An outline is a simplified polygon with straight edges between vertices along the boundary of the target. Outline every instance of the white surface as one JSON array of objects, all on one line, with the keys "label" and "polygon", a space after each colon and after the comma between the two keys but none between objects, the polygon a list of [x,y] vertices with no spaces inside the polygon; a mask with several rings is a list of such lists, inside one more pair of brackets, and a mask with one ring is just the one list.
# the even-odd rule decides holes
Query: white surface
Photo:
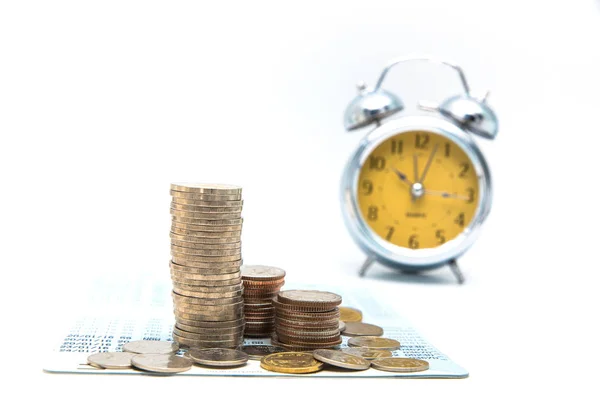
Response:
[{"label": "white surface", "polygon": [[[122,281],[112,282],[105,280],[95,281],[88,289],[89,298],[73,306],[78,308],[78,318],[66,328],[53,349],[47,353],[43,365],[44,371],[62,373],[121,374],[138,375],[143,372],[133,369],[100,369],[86,364],[88,356],[98,352],[122,351],[125,343],[137,340],[154,340],[171,341],[174,321],[171,294],[172,286],[169,280],[157,280],[146,275],[140,275],[138,279],[128,283],[132,290],[124,293]],[[384,337],[397,340],[401,345],[400,349],[393,351],[393,357],[406,357],[426,360],[429,364],[428,370],[415,373],[393,373],[372,368],[364,371],[350,371],[326,369],[314,376],[320,378],[433,378],[466,378],[469,372],[451,360],[418,332],[410,323],[390,309],[382,299],[365,290],[364,287],[334,286],[323,287],[319,284],[288,281],[284,284],[287,290],[296,288],[322,290],[326,289],[342,296],[344,305],[362,310],[363,321],[376,324],[384,329]],[[258,376],[282,378],[281,374],[263,370],[258,361],[250,360],[244,367],[230,369],[201,367],[197,365],[178,376]],[[244,345],[272,344],[269,338],[245,338]],[[342,336],[341,348],[348,348],[348,337]],[[304,375],[310,379],[313,375]]]},{"label": "white surface", "polygon": [[[500,398],[597,392],[592,379],[598,354],[596,320],[598,269],[597,166],[600,51],[600,4],[591,0],[577,2],[426,0],[377,2],[243,2],[2,2],[0,6],[0,133],[2,284],[1,301],[9,350],[0,369],[9,375],[7,393],[13,386],[21,392],[60,393],[63,398],[101,398],[109,394],[161,397],[185,393],[243,393],[245,398],[268,389],[291,399],[326,392],[340,398],[376,393],[424,398]],[[160,270],[168,280],[168,182],[185,180],[236,183],[244,186],[244,256],[247,262],[279,265],[300,280],[353,283],[362,255],[345,232],[338,206],[338,186],[342,167],[362,133],[344,134],[340,119],[359,79],[373,83],[387,59],[411,53],[429,53],[462,64],[475,91],[492,90],[490,101],[500,117],[501,130],[497,141],[481,145],[494,173],[495,197],[492,212],[479,241],[461,261],[468,283],[459,288],[446,269],[423,277],[405,277],[380,266],[361,283],[377,292],[440,348],[472,374],[461,381],[313,381],[282,379],[265,386],[259,379],[186,379],[177,381],[140,377],[57,376],[42,373],[36,351],[52,346],[53,332],[71,320],[68,302],[74,300],[85,282],[107,274],[131,279],[141,270]],[[402,96],[410,110],[419,98],[440,100],[459,91],[458,81],[448,72],[433,68],[395,70],[385,86]]]}]

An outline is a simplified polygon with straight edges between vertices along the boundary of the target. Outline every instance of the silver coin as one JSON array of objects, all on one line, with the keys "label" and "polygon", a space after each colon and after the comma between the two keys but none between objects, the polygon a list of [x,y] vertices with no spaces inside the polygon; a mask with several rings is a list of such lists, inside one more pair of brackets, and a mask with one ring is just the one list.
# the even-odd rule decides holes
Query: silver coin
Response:
[{"label": "silver coin", "polygon": [[271,345],[246,345],[242,347],[241,351],[247,354],[249,359],[254,360],[260,361],[263,357],[270,354],[288,351],[283,348]]},{"label": "silver coin", "polygon": [[180,277],[186,279],[192,280],[207,281],[218,281],[234,279],[239,278],[241,276],[239,271],[231,273],[215,274],[192,274],[179,271],[175,269],[171,269],[171,275]]},{"label": "silver coin", "polygon": [[128,352],[101,352],[90,355],[87,359],[88,364],[96,367],[108,369],[127,369],[131,367],[131,359],[136,354]]},{"label": "silver coin", "polygon": [[176,317],[176,324],[181,325],[194,327],[201,328],[218,328],[237,327],[244,324],[244,318],[233,318],[229,320],[213,321],[203,321],[195,319],[188,319],[184,318]]},{"label": "silver coin", "polygon": [[244,352],[237,350],[218,348],[209,348],[205,349],[192,349],[187,352],[190,358],[195,362],[201,365],[223,367],[238,367],[246,364],[248,360],[248,356]]},{"label": "silver coin", "polygon": [[201,340],[205,341],[212,340],[238,340],[243,334],[243,332],[223,333],[216,334],[198,333],[183,331],[177,328],[173,328],[173,334],[183,338],[194,340]]},{"label": "silver coin", "polygon": [[226,184],[199,183],[187,182],[174,182],[176,183],[171,183],[170,187],[171,191],[183,192],[187,192],[195,194],[229,195],[241,195],[242,191],[242,187],[241,186]]},{"label": "silver coin", "polygon": [[165,341],[158,341],[141,340],[125,343],[123,346],[123,351],[132,353],[141,354],[169,354],[174,353],[178,351],[178,346],[176,343]]},{"label": "silver coin", "polygon": [[215,207],[219,208],[224,207],[243,207],[244,200],[217,201],[197,200],[188,198],[178,197],[172,197],[172,203],[174,204],[190,206],[199,207]]},{"label": "silver coin", "polygon": [[213,202],[228,201],[241,201],[242,199],[241,193],[232,195],[210,194],[196,193],[186,192],[171,190],[170,193],[174,200],[179,198],[188,200],[201,201]]},{"label": "silver coin", "polygon": [[359,356],[348,354],[338,350],[322,349],[313,351],[313,357],[317,360],[336,367],[354,370],[365,370],[370,368],[371,362]]},{"label": "silver coin", "polygon": [[185,248],[198,250],[202,249],[207,250],[236,250],[241,248],[241,242],[229,243],[208,244],[206,243],[197,243],[186,241],[181,241],[171,238],[171,245],[173,246]]},{"label": "silver coin", "polygon": [[191,369],[193,363],[190,359],[170,354],[139,354],[132,357],[131,364],[137,368],[147,371],[161,373],[174,373],[183,372]]},{"label": "silver coin", "polygon": [[239,325],[231,327],[200,327],[187,325],[180,323],[182,322],[176,321],[175,328],[186,332],[200,334],[206,334],[210,336],[222,333],[229,334],[238,333],[242,333],[244,329],[245,325],[243,322]]}]

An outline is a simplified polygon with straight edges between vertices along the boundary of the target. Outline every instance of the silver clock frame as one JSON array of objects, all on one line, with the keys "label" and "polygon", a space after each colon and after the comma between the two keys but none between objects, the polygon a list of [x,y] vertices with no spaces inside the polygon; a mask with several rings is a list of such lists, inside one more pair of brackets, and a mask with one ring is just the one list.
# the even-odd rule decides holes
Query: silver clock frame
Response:
[{"label": "silver clock frame", "polygon": [[[466,251],[475,241],[482,225],[490,211],[492,200],[492,185],[490,171],[484,157],[469,132],[439,116],[408,116],[397,119],[392,119],[377,127],[365,136],[348,162],[343,173],[341,189],[341,202],[345,224],[357,245],[367,254],[367,258],[363,264],[360,275],[364,275],[367,269],[376,261],[382,264],[408,272],[426,271],[446,264],[450,266],[458,281],[461,283],[465,280],[455,260]],[[479,187],[479,200],[475,214],[470,223],[457,237],[435,248],[421,249],[412,249],[394,245],[385,240],[372,230],[363,218],[358,206],[358,180],[361,169],[371,152],[384,141],[393,136],[412,131],[427,131],[438,134],[454,142],[466,153],[474,167]]]}]

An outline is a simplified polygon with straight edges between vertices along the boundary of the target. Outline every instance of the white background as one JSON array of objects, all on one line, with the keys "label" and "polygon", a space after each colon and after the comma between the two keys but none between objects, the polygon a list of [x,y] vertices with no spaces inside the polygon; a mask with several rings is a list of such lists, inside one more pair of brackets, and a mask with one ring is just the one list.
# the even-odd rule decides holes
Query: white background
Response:
[{"label": "white background", "polygon": [[[117,393],[126,396],[219,395],[296,397],[349,396],[500,398],[547,394],[590,397],[599,391],[591,379],[597,367],[598,271],[598,115],[600,108],[600,1],[434,1],[168,2],[99,1],[0,2],[0,132],[2,287],[0,294],[8,352],[0,363],[11,385],[40,394],[100,398]],[[205,181],[241,184],[244,188],[244,261],[285,267],[291,280],[331,283],[357,283],[356,272],[363,257],[344,229],[338,201],[339,179],[345,162],[365,132],[344,133],[342,115],[359,79],[373,84],[384,65],[393,57],[426,53],[461,64],[475,93],[491,89],[490,102],[500,119],[500,134],[495,142],[479,141],[492,169],[495,193],[492,212],[477,243],[460,261],[468,282],[458,287],[447,268],[422,277],[404,276],[379,265],[362,281],[406,317],[438,347],[472,373],[462,381],[425,380],[173,379],[42,374],[38,356],[56,343],[52,332],[65,332],[71,316],[68,302],[78,300],[90,281],[108,275],[118,279],[133,279],[142,271],[151,271],[168,280],[169,183],[173,181]],[[441,100],[459,92],[459,82],[449,70],[419,65],[393,70],[384,86],[404,99],[409,114],[419,99]]]}]

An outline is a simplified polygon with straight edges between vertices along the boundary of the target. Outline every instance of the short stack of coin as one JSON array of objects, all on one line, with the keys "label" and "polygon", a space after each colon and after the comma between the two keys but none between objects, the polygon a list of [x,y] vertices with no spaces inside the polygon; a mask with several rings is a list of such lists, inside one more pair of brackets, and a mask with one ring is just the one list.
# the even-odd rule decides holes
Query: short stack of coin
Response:
[{"label": "short stack of coin", "polygon": [[273,344],[284,348],[290,351],[309,351],[318,349],[335,347],[341,343],[339,324],[340,313],[338,307],[342,300],[340,296],[335,293],[312,290],[290,290],[281,291],[273,302],[276,314],[275,325],[275,331],[271,336]]},{"label": "short stack of coin", "polygon": [[236,348],[242,344],[244,327],[243,292],[240,269],[242,264],[241,253],[242,206],[241,187],[227,185],[171,183],[172,201],[171,205],[172,225],[170,234],[172,259],[170,265],[173,288],[174,311],[176,322],[173,333],[173,339],[183,346],[199,348],[203,347]]},{"label": "short stack of coin", "polygon": [[270,337],[275,328],[275,310],[272,301],[284,284],[285,271],[279,268],[264,266],[244,266],[242,269],[242,278],[244,286],[244,297],[245,329],[244,336],[251,337]]}]

